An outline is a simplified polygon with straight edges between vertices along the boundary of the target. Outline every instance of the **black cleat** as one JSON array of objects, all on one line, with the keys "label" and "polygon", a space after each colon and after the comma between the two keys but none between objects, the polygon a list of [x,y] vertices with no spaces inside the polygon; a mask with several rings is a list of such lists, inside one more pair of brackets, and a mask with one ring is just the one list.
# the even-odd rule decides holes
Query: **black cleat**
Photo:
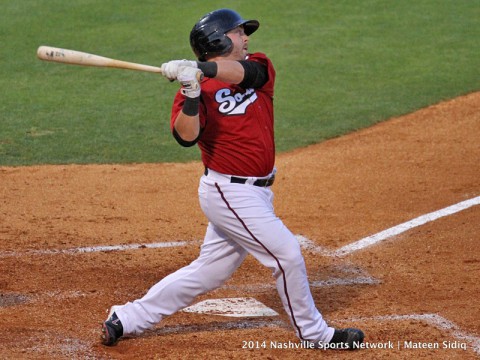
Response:
[{"label": "black cleat", "polygon": [[115,312],[108,318],[109,319],[104,322],[102,326],[102,344],[108,346],[114,346],[123,335],[123,327]]},{"label": "black cleat", "polygon": [[344,329],[335,329],[334,335],[332,339],[329,344],[334,345],[330,348],[335,349],[340,349],[355,350],[361,348],[360,344],[363,343],[364,338],[364,334],[361,330],[353,328],[346,328]]}]

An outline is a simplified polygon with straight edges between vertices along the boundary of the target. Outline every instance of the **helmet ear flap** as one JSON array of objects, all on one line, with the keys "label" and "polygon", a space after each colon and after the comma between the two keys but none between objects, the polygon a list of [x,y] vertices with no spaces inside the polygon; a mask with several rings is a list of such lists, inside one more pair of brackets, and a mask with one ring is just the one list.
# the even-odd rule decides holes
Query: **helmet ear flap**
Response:
[{"label": "helmet ear flap", "polygon": [[222,36],[216,39],[211,40],[205,47],[205,52],[201,56],[205,59],[201,61],[205,61],[210,55],[214,56],[227,55],[232,51],[233,45],[232,41],[228,36],[223,34]]}]

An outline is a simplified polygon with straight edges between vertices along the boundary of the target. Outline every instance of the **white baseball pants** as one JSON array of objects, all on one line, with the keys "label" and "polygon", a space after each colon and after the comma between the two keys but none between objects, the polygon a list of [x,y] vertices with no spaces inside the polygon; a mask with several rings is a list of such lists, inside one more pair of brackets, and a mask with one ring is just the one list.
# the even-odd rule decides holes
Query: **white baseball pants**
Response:
[{"label": "white baseball pants", "polygon": [[333,336],[334,329],[328,326],[315,306],[310,290],[304,261],[299,244],[296,238],[275,214],[273,207],[273,193],[269,187],[265,188],[249,185],[258,178],[250,178],[246,184],[230,183],[230,176],[225,175],[209,170],[207,175],[202,176],[199,187],[200,206],[208,219],[209,223],[199,257],[189,265],[169,275],[153,286],[142,298],[126,304],[115,311],[124,328],[124,334],[138,334],[160,322],[165,316],[169,316],[193,303],[196,297],[219,287],[230,278],[233,273],[241,264],[249,252],[261,263],[272,270],[278,293],[298,337],[303,340],[329,342]]}]

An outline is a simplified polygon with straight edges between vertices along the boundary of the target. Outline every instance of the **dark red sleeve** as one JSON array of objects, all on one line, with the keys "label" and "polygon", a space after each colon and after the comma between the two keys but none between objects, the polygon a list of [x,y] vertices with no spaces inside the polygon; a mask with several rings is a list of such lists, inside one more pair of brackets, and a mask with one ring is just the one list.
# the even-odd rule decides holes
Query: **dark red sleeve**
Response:
[{"label": "dark red sleeve", "polygon": [[266,55],[262,53],[256,53],[248,55],[247,60],[251,61],[255,61],[267,66],[268,72],[268,76],[269,78],[267,82],[260,90],[266,93],[273,98],[274,94],[274,86],[276,73],[272,63],[270,59]]}]

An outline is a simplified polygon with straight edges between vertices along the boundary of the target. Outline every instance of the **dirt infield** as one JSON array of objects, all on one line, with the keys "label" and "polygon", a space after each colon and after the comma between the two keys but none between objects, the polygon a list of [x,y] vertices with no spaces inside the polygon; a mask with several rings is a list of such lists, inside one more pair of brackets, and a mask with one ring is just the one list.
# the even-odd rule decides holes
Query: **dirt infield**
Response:
[{"label": "dirt infield", "polygon": [[[99,344],[99,329],[109,307],[140,297],[157,280],[196,259],[207,221],[198,206],[196,191],[203,166],[198,162],[186,164],[93,165],[45,166],[0,168],[0,358],[41,359],[89,358],[104,359],[307,359],[324,356],[333,359],[403,359],[407,358],[472,359],[480,357],[480,249],[480,207],[478,203],[480,192],[480,92],[426,108],[411,115],[389,120],[374,127],[277,157],[278,179],[274,186],[277,213],[302,242],[314,298],[325,318],[334,326],[356,326],[365,330],[368,348],[355,352],[327,351],[317,355],[311,350],[293,348],[296,339],[283,311],[269,272],[249,257],[225,286],[198,299],[253,298],[277,312],[279,316],[233,317],[191,312],[179,312],[151,331],[139,337],[126,339],[110,349]],[[406,224],[400,233],[340,255],[335,251],[370,236],[400,225]],[[474,199],[473,204],[459,211],[434,219],[444,209]],[[411,220],[430,214],[425,224],[413,227]]]}]

